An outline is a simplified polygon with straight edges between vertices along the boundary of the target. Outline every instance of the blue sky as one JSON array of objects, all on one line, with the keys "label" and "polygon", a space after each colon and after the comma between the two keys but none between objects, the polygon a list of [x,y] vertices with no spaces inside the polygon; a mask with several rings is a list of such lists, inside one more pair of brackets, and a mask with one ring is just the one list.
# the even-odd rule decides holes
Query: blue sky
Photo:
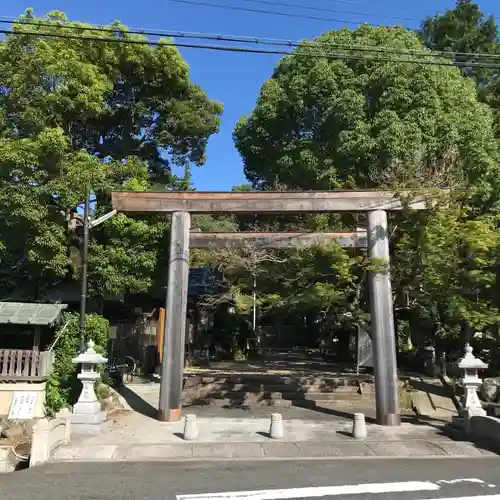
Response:
[{"label": "blue sky", "polygon": [[[2,0],[0,11],[0,16],[18,16],[27,7],[32,7],[37,15],[42,15],[51,10],[57,9],[65,11],[70,19],[105,24],[117,19],[131,27],[152,30],[170,30],[213,33],[297,40],[315,37],[326,31],[343,27],[345,23],[334,22],[325,18],[377,24],[393,24],[400,21],[389,18],[396,16],[412,19],[400,23],[409,28],[418,28],[422,17],[455,6],[455,0],[420,0],[411,6],[409,2],[398,0],[312,0],[306,2],[298,0],[270,0],[268,5],[237,0],[194,0],[213,4],[236,6],[250,9],[285,12],[322,18],[317,20],[279,16],[179,3],[168,0],[150,0],[144,3],[133,0],[87,0],[83,1],[55,0],[30,0],[24,6],[21,0]],[[180,50],[190,66],[192,80],[201,85],[210,97],[224,103],[225,110],[219,135],[211,137],[207,153],[208,160],[204,167],[193,169],[193,183],[198,190],[228,190],[234,185],[245,182],[241,160],[233,145],[232,132],[238,119],[252,110],[261,85],[271,74],[280,56],[214,52],[187,48]],[[479,2],[484,12],[500,18],[500,2],[496,0],[484,0]],[[338,10],[338,12],[324,12],[300,9],[301,4],[310,7]],[[274,6],[274,2],[296,4],[297,8]]]}]

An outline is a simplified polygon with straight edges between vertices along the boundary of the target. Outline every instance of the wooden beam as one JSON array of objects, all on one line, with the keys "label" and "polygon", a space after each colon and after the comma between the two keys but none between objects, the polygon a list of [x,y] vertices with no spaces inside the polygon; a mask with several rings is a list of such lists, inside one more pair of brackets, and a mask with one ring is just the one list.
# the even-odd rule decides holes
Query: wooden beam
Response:
[{"label": "wooden beam", "polygon": [[246,245],[255,245],[261,248],[276,249],[280,249],[313,246],[314,245],[327,246],[336,240],[342,247],[353,248],[367,248],[367,234],[365,230],[361,232],[335,233],[331,233],[269,232],[222,232],[210,233],[190,232],[190,248],[207,249],[211,248],[215,249],[235,247],[240,249]]},{"label": "wooden beam", "polygon": [[[273,192],[112,192],[112,199],[113,209],[127,213],[171,213],[179,211],[194,213],[245,213],[249,214],[262,213],[315,213],[360,212],[379,210],[392,210],[397,211],[403,208],[400,202],[391,192],[371,190],[338,190],[336,191]],[[413,209],[426,209],[426,195],[416,196],[411,205]]]}]

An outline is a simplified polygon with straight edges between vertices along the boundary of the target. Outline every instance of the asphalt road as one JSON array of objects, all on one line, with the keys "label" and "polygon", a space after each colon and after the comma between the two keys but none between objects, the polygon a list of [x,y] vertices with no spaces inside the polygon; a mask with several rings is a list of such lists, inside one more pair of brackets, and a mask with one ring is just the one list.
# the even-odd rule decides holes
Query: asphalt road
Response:
[{"label": "asphalt road", "polygon": [[[420,500],[479,497],[477,500],[500,500],[500,458],[490,458],[459,459],[349,460],[319,461],[263,461],[253,462],[227,461],[168,463],[77,463],[53,464],[0,476],[0,492],[2,500],[175,500],[193,500],[192,494],[261,490],[267,491],[252,496],[252,500],[260,500],[331,497],[340,500]],[[227,499],[239,500],[249,495],[223,495],[210,500]],[[306,490],[290,491],[291,488],[306,488]],[[317,487],[330,487],[322,491]]]}]

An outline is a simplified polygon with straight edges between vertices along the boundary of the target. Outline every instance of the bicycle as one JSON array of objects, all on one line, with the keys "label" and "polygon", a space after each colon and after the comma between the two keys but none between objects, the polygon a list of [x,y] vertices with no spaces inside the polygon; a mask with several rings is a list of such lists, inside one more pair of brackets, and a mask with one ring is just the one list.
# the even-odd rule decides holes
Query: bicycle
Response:
[{"label": "bicycle", "polygon": [[117,386],[124,386],[124,378],[126,377],[125,381],[129,382],[133,380],[133,376],[136,370],[137,364],[133,357],[129,356],[122,356],[114,354],[110,362],[107,363],[105,370],[109,375],[110,379],[114,381]]}]

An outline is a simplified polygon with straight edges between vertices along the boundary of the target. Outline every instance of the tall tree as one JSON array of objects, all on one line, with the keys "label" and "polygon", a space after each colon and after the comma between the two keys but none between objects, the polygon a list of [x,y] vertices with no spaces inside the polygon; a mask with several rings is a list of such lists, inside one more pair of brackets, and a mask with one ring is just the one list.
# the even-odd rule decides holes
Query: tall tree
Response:
[{"label": "tall tree", "polygon": [[[486,16],[481,10],[479,5],[471,0],[458,0],[455,9],[446,10],[444,14],[426,18],[422,24],[421,34],[425,45],[434,50],[453,52],[455,61],[478,63],[494,63],[499,59],[494,59],[484,56],[484,54],[500,56],[500,51],[498,27],[494,16]],[[495,114],[495,126],[496,136],[500,138],[500,126],[498,118],[500,117],[500,84],[497,70],[488,68],[466,67],[463,71],[464,76],[475,78],[480,99],[492,106]]]},{"label": "tall tree", "polygon": [[471,0],[457,0],[455,9],[447,9],[444,14],[426,18],[422,24],[422,37],[424,42],[429,48],[442,51],[469,53],[495,53],[498,40],[497,24],[494,16],[486,16],[481,10],[479,5]]},{"label": "tall tree", "polygon": [[[218,130],[221,105],[209,99],[200,87],[190,82],[188,66],[174,45],[149,46],[145,37],[130,33],[126,27],[117,22],[102,30],[91,25],[69,22],[62,12],[54,11],[39,19],[28,10],[12,28],[15,33],[6,37],[0,44],[0,208],[1,215],[0,248],[4,288],[60,279],[66,275],[68,260],[66,248],[65,216],[83,202],[89,185],[97,198],[98,215],[110,211],[110,189],[147,190],[153,188],[189,187],[189,166],[204,164],[206,146],[209,136]],[[152,285],[156,264],[168,246],[161,243],[167,226],[160,218],[131,219],[121,214],[106,223],[105,227],[92,232],[90,259],[91,290],[94,294],[145,291]],[[185,169],[181,179],[173,173],[173,166]]]},{"label": "tall tree", "polygon": [[[243,158],[246,176],[255,185],[272,185],[279,182],[291,188],[312,189],[328,189],[342,187],[375,187],[396,174],[408,184],[415,178],[420,185],[424,177],[435,177],[437,172],[475,184],[482,183],[482,189],[491,192],[495,184],[498,170],[497,151],[492,132],[492,117],[489,109],[477,102],[474,82],[463,79],[458,69],[435,66],[391,62],[396,57],[388,54],[389,61],[381,62],[363,58],[335,60],[305,55],[311,50],[306,43],[298,50],[303,57],[288,56],[282,59],[272,77],[264,83],[255,108],[249,117],[243,117],[235,129],[235,143]],[[326,33],[315,40],[314,52],[328,55],[328,44],[378,46],[383,49],[424,50],[416,34],[399,27],[374,28],[364,25],[353,31],[346,29]]]},{"label": "tall tree", "polygon": [[[417,317],[417,321],[430,320],[436,333],[441,323],[449,332],[463,321],[481,329],[498,321],[495,279],[499,247],[497,213],[499,209],[499,151],[494,136],[492,110],[478,100],[475,82],[456,68],[400,62],[392,51],[408,50],[421,52],[426,50],[417,34],[400,27],[372,27],[364,25],[355,30],[344,29],[327,33],[297,49],[300,54],[283,58],[271,78],[264,83],[253,112],[239,121],[234,133],[235,143],[243,158],[246,177],[259,189],[280,185],[294,189],[372,188],[413,189],[448,186],[454,188],[448,204],[421,214],[404,213],[405,218],[392,218],[391,241],[395,303],[398,309],[407,309]],[[389,51],[380,62],[354,51],[355,58],[332,59],[329,45],[372,46]],[[366,266],[357,266],[354,258],[347,259],[345,252],[337,255],[327,268],[334,269],[344,258],[351,293],[356,294]],[[336,304],[335,288],[343,281],[336,279],[318,295],[324,304]],[[309,298],[311,290],[296,291],[296,297]],[[310,51],[323,53],[325,58],[310,56]]]}]

